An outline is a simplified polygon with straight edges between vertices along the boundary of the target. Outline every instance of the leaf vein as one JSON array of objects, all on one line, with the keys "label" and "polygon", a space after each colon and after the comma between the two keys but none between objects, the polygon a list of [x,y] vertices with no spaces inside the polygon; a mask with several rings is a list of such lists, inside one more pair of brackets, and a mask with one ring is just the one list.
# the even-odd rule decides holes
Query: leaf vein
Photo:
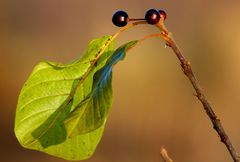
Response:
[{"label": "leaf vein", "polygon": [[28,87],[25,88],[27,89],[24,89],[24,90],[21,95],[22,95],[28,91],[29,90],[35,87],[40,84],[51,82],[67,81],[68,81],[80,79],[79,77],[77,78],[64,79],[64,78],[56,80],[48,80],[40,82],[39,82]]},{"label": "leaf vein", "polygon": [[55,108],[50,108],[52,109],[46,109],[36,112],[33,113],[27,116],[20,120],[18,125],[17,126],[21,124],[23,122],[29,118],[34,116],[38,114],[40,114],[44,112],[50,111],[51,110],[55,110]]},{"label": "leaf vein", "polygon": [[20,107],[19,110],[20,111],[33,102],[40,101],[38,100],[45,99],[51,97],[65,96],[69,95],[69,93],[62,93],[64,94],[50,95],[41,97],[35,98],[32,100],[31,100],[25,104]]}]

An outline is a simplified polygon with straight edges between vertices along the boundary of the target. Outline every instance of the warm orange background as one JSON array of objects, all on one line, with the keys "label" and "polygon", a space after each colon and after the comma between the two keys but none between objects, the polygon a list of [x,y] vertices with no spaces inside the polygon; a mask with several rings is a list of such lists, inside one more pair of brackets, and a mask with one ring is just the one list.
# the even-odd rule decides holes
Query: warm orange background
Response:
[{"label": "warm orange background", "polygon": [[[172,32],[182,51],[191,62],[196,75],[224,126],[236,148],[240,152],[240,37],[240,0],[234,0],[188,0],[170,1],[130,0],[107,0],[103,1],[93,0],[0,0],[0,103],[1,107],[0,120],[1,127],[0,138],[0,162],[64,162],[64,160],[35,151],[25,149],[20,146],[13,134],[14,118],[18,95],[23,84],[36,64],[41,60],[52,60],[66,63],[80,56],[91,39],[116,32],[119,29],[111,24],[111,16],[116,10],[121,9],[128,11],[129,15],[134,18],[142,18],[146,10],[150,8],[161,8],[166,10],[168,14],[166,24]],[[164,43],[158,39],[154,38],[146,41],[129,52],[125,61],[118,64],[114,70],[113,86],[114,90],[114,102],[103,138],[90,162],[161,162],[159,151],[162,144],[166,146],[172,158],[177,162],[228,162],[232,161],[225,147],[220,141],[204,111],[201,105],[193,95],[194,91],[188,81],[183,74],[176,58],[170,49],[164,47]],[[130,40],[137,39],[149,34],[158,32],[155,28],[149,25],[137,27],[126,32],[117,40],[117,45]]]}]

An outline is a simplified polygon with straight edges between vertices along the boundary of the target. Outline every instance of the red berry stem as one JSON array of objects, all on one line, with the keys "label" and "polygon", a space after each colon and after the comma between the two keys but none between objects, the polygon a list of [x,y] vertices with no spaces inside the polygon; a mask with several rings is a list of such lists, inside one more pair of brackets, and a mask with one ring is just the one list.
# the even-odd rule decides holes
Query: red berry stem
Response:
[{"label": "red berry stem", "polygon": [[138,21],[145,20],[145,18],[129,18],[129,21]]}]

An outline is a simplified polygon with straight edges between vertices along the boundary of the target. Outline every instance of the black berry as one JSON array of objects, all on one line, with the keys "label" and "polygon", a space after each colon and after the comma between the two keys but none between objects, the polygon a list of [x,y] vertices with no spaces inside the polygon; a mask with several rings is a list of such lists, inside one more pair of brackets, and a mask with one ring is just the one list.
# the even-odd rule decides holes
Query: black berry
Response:
[{"label": "black berry", "polygon": [[118,11],[113,15],[112,20],[113,24],[119,27],[123,27],[123,26],[127,25],[128,21],[129,17],[128,19],[128,14],[124,11]]},{"label": "black berry", "polygon": [[162,16],[164,19],[164,21],[167,17],[167,15],[165,11],[164,10],[160,10],[158,11],[161,18]]},{"label": "black berry", "polygon": [[154,9],[151,9],[147,11],[145,15],[145,17],[146,21],[150,24],[154,24],[158,23],[160,19],[160,15],[158,11]]}]

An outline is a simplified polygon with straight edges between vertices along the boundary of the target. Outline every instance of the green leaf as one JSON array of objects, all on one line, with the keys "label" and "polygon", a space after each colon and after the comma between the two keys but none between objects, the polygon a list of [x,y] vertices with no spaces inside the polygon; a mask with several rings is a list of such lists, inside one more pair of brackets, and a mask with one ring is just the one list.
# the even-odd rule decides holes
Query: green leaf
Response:
[{"label": "green leaf", "polygon": [[112,89],[111,84],[112,66],[121,58],[119,52],[123,56],[128,48],[137,42],[132,42],[123,46],[113,54],[113,41],[111,36],[107,36],[91,41],[84,55],[79,59],[70,64],[65,65],[51,62],[42,62],[36,66],[20,92],[16,113],[15,124],[15,133],[21,145],[27,148],[42,151],[49,154],[70,160],[82,160],[90,157],[93,153],[102,136],[106,120],[112,101]]}]

